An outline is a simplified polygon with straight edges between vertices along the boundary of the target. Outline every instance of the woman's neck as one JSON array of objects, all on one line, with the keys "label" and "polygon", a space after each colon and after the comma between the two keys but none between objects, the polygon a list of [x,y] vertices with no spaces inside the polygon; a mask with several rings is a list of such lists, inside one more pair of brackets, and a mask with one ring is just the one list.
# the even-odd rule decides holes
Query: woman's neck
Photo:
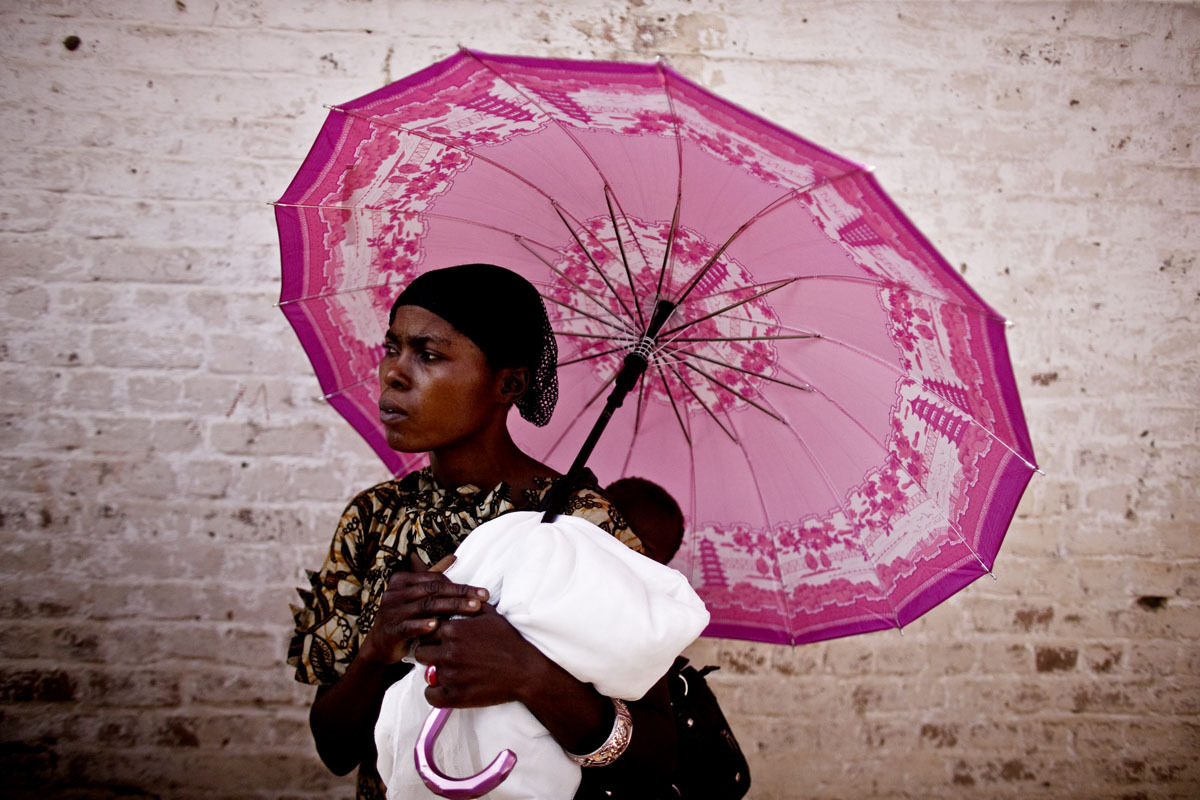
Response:
[{"label": "woman's neck", "polygon": [[445,448],[429,453],[430,466],[436,480],[444,487],[451,489],[470,484],[488,492],[503,481],[517,492],[534,487],[534,479],[540,477],[553,477],[558,474],[526,454],[517,447],[505,430],[504,435],[493,441],[473,442],[470,446],[455,448]]}]

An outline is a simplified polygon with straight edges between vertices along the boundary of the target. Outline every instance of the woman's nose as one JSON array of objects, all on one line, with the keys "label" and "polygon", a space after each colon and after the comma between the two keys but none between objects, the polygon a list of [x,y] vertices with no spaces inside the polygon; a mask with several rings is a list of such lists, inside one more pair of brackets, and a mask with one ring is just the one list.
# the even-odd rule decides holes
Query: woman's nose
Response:
[{"label": "woman's nose", "polygon": [[404,367],[402,356],[385,356],[381,363],[381,377],[385,385],[392,388],[407,389],[410,384],[407,371]]}]

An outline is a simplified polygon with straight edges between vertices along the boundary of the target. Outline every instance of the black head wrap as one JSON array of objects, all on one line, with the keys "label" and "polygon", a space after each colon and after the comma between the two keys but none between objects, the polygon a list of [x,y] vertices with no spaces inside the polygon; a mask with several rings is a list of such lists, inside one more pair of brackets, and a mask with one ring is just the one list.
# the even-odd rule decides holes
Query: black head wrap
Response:
[{"label": "black head wrap", "polygon": [[421,307],[441,317],[478,346],[492,367],[528,367],[530,374],[530,385],[516,404],[522,417],[539,427],[548,424],[558,397],[556,343],[542,300],[533,285],[515,272],[491,264],[468,264],[429,271],[418,276],[399,295],[391,309],[389,324],[393,321],[398,307],[408,305]]}]

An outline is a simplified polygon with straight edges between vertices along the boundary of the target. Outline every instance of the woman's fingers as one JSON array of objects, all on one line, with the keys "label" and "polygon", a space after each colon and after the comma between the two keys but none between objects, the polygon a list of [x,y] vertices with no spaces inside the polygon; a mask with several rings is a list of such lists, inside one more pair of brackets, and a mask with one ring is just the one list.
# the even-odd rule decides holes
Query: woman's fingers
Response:
[{"label": "woman's fingers", "polygon": [[478,615],[465,618],[442,621],[435,632],[422,636],[411,654],[418,663],[437,666],[437,684],[426,686],[424,691],[427,702],[436,707],[473,707],[491,705],[518,699],[520,686],[529,679],[528,658],[537,651],[492,606],[485,606]]},{"label": "woman's fingers", "polygon": [[457,555],[451,554],[446,556],[430,567],[429,572],[436,573],[443,573],[450,565],[454,563]]},{"label": "woman's fingers", "polygon": [[455,583],[436,573],[404,573],[392,577],[381,601],[381,609],[396,610],[406,609],[405,617],[415,617],[473,615],[481,609],[489,596],[486,589]]},{"label": "woman's fingers", "polygon": [[376,626],[384,626],[393,638],[413,638],[427,634],[436,629],[441,620],[456,616],[471,616],[476,614],[486,605],[488,590],[451,581],[439,573],[421,573],[401,572],[392,576],[382,598]]},{"label": "woman's fingers", "polygon": [[[477,614],[487,606],[488,592],[481,588],[453,582],[439,572],[412,572],[404,570],[392,574],[383,594],[378,612],[368,636],[368,653],[383,654],[382,659],[392,663],[407,655],[411,640],[427,635],[435,631],[444,620],[454,617],[469,617]],[[452,559],[444,559],[434,566],[443,569],[451,563]]]},{"label": "woman's fingers", "polygon": [[[486,600],[489,595],[486,589],[453,582],[440,573],[432,569],[425,572],[398,571],[390,577],[385,594],[400,593],[407,599],[414,599],[424,596],[438,596]],[[443,558],[435,567],[447,568],[452,561]]]}]

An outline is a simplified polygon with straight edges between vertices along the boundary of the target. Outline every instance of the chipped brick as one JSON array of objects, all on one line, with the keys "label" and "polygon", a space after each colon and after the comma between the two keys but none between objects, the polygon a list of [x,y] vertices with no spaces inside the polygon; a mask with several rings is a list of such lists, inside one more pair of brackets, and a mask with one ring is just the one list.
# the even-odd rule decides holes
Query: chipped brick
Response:
[{"label": "chipped brick", "polygon": [[1078,661],[1079,651],[1073,648],[1047,647],[1039,647],[1035,649],[1036,668],[1038,672],[1054,672],[1074,670]]}]

